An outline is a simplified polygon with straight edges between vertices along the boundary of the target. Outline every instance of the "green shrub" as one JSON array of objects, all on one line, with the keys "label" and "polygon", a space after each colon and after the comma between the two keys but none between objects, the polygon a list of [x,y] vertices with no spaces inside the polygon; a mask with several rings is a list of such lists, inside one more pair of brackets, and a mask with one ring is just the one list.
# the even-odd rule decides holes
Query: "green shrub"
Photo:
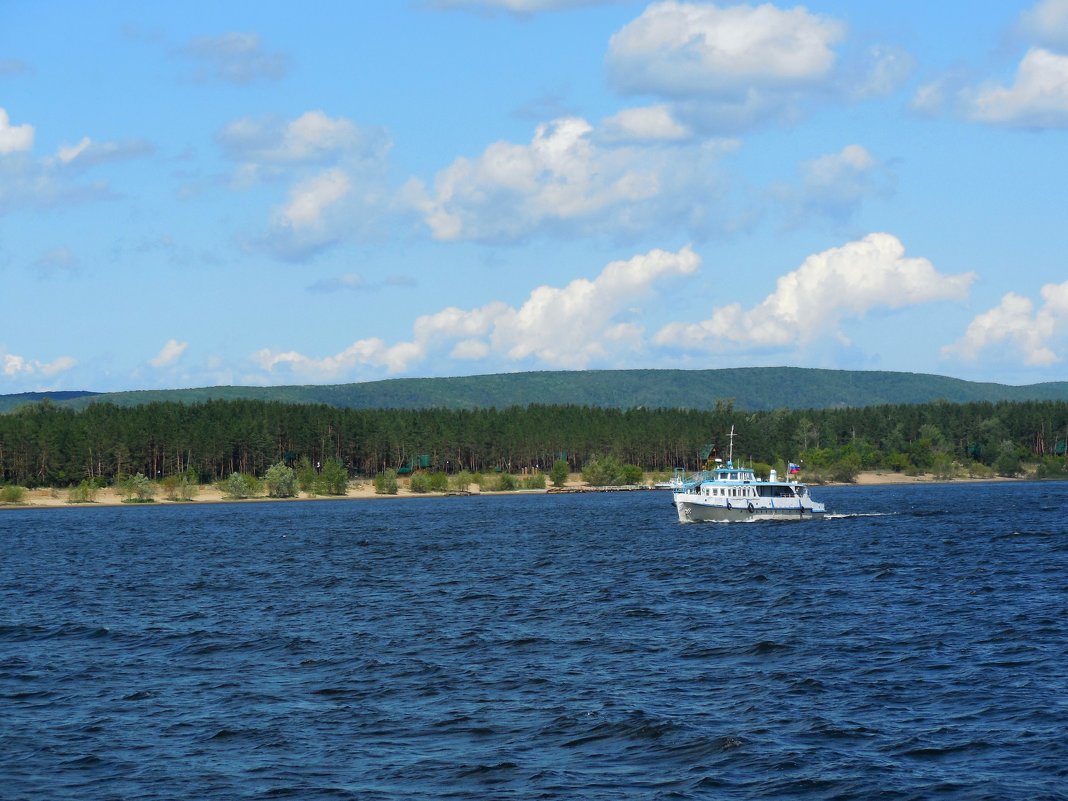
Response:
[{"label": "green shrub", "polygon": [[296,472],[297,483],[300,490],[309,494],[314,494],[316,481],[317,477],[317,473],[307,456],[303,456],[297,463]]},{"label": "green shrub", "polygon": [[949,454],[942,452],[934,454],[931,470],[935,478],[939,480],[946,480],[953,479],[957,473],[957,467]]},{"label": "green shrub", "polygon": [[546,477],[544,473],[538,472],[523,478],[522,485],[524,489],[546,489]]},{"label": "green shrub", "polygon": [[641,468],[635,465],[627,464],[621,464],[614,456],[608,455],[603,457],[591,459],[584,468],[582,472],[583,481],[591,486],[616,486],[636,484],[642,482],[643,474]]},{"label": "green shrub", "polygon": [[345,495],[348,487],[348,473],[341,461],[337,459],[328,459],[322,466],[314,484],[315,490],[318,494],[331,495]]},{"label": "green shrub", "polygon": [[569,465],[567,461],[562,459],[556,459],[550,470],[550,478],[554,487],[562,487],[565,485],[569,475]]},{"label": "green shrub", "polygon": [[582,471],[582,478],[585,483],[592,486],[611,486],[616,471],[620,465],[611,455],[600,458],[594,457],[585,465]]},{"label": "green shrub", "polygon": [[1002,442],[998,455],[995,459],[993,465],[994,470],[999,476],[1006,477],[1014,477],[1020,473],[1022,469],[1022,462],[1019,450],[1011,440],[1006,440]]},{"label": "green shrub", "polygon": [[125,502],[143,503],[153,501],[156,489],[155,485],[145,476],[139,472],[133,476],[130,476],[122,480],[120,487],[124,497]]},{"label": "green shrub", "polygon": [[233,499],[245,499],[254,497],[260,494],[261,490],[260,482],[253,476],[235,472],[225,481],[223,490],[226,495]]},{"label": "green shrub", "polygon": [[268,496],[274,498],[288,498],[297,496],[297,473],[282,462],[278,462],[270,467],[266,472],[264,482],[266,484]]},{"label": "green shrub", "polygon": [[398,493],[398,483],[396,470],[388,469],[377,474],[374,478],[373,482],[376,494],[381,494],[394,495]]},{"label": "green shrub", "polygon": [[831,464],[827,470],[832,481],[840,483],[854,483],[860,470],[860,459],[858,455],[854,453],[849,453]]},{"label": "green shrub", "polygon": [[198,484],[196,471],[189,469],[182,473],[169,475],[160,482],[164,490],[166,499],[173,501],[191,501],[196,493]]},{"label": "green shrub", "polygon": [[893,451],[882,461],[885,467],[899,473],[908,470],[911,464],[907,456],[899,451]]},{"label": "green shrub", "polygon": [[22,503],[25,499],[27,490],[23,487],[15,485],[5,485],[0,488],[0,503]]},{"label": "green shrub", "polygon": [[411,491],[416,493],[439,492],[445,492],[448,488],[448,478],[444,472],[426,472],[420,471],[412,475],[410,482],[410,487]]},{"label": "green shrub", "polygon": [[91,503],[95,501],[98,490],[96,483],[87,479],[69,490],[68,499],[68,503]]},{"label": "green shrub", "polygon": [[1047,456],[1036,466],[1035,477],[1041,479],[1049,479],[1053,478],[1060,479],[1068,478],[1068,462],[1062,457],[1051,457]]},{"label": "green shrub", "polygon": [[459,491],[467,491],[472,483],[481,486],[483,476],[466,470],[462,470],[450,478],[449,482],[452,488]]},{"label": "green shrub", "polygon": [[516,477],[509,473],[503,472],[497,475],[495,483],[493,487],[494,490],[503,492],[514,491],[517,487]]}]

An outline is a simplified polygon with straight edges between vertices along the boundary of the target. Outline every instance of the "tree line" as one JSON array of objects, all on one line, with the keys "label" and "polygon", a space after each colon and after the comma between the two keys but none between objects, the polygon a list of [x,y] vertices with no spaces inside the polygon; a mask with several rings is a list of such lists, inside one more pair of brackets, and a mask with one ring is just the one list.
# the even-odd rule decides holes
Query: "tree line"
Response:
[{"label": "tree line", "polygon": [[157,479],[176,474],[194,475],[207,484],[237,473],[261,476],[273,465],[307,459],[315,466],[337,461],[352,475],[373,475],[387,469],[488,472],[546,471],[560,458],[577,472],[594,459],[608,456],[648,471],[699,470],[712,447],[725,460],[732,430],[734,459],[776,465],[802,461],[807,470],[848,474],[862,469],[937,470],[948,465],[971,465],[1009,474],[1023,461],[1063,466],[1068,429],[1068,402],[1056,401],[868,406],[857,408],[741,412],[721,401],[713,410],[637,409],[534,405],[501,409],[347,409],[324,405],[245,400],[194,403],[160,402],[125,408],[101,402],[77,411],[43,401],[0,416],[0,483],[28,486],[68,486],[88,479],[107,483],[138,473]]}]

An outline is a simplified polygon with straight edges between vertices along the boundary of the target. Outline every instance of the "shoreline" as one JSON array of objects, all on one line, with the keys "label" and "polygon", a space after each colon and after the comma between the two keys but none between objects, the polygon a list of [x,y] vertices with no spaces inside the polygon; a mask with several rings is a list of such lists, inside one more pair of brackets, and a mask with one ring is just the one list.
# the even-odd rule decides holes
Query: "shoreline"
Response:
[{"label": "shoreline", "polygon": [[[75,503],[68,500],[69,491],[65,489],[43,488],[27,490],[25,501],[14,503],[0,503],[0,511],[10,509],[105,508],[180,505],[205,505],[277,502],[310,502],[336,500],[383,500],[407,498],[438,498],[483,495],[489,496],[554,494],[554,492],[591,492],[624,491],[610,488],[590,488],[585,485],[578,474],[572,474],[563,488],[482,492],[475,484],[467,491],[431,492],[419,493],[402,486],[396,495],[376,494],[370,481],[350,486],[345,495],[301,495],[289,498],[274,498],[263,496],[241,499],[228,498],[215,485],[200,485],[194,497],[189,500],[173,500],[159,497],[147,502],[126,502],[115,488],[110,487],[99,490],[96,500],[89,502]],[[998,477],[937,479],[931,474],[911,476],[890,471],[868,471],[859,473],[855,482],[831,482],[809,485],[813,490],[826,486],[883,486],[913,484],[988,483],[1003,483],[1023,481],[1028,479]],[[645,485],[640,491],[665,492]],[[631,486],[628,491],[639,491]]]}]

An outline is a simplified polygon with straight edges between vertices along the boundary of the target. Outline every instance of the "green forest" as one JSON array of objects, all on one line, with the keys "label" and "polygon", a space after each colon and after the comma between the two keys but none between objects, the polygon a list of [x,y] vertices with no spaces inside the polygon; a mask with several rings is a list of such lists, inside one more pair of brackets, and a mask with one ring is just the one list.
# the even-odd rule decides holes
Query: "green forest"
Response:
[{"label": "green forest", "polygon": [[710,410],[728,399],[737,409],[771,411],[778,408],[856,407],[883,404],[914,404],[945,400],[956,403],[1043,400],[1068,400],[1068,381],[1019,386],[969,381],[942,376],[899,372],[833,370],[787,367],[747,367],[698,370],[656,369],[548,371],[455,377],[399,378],[351,384],[256,387],[231,386],[130,391],[101,394],[87,391],[0,395],[0,413],[48,397],[59,405],[80,408],[102,402],[125,406],[172,401],[190,404],[213,400],[256,400],[369,409],[422,408],[507,408],[535,403],[549,406],[570,405],[623,409],[639,408],[686,408]]},{"label": "green forest", "polygon": [[594,459],[607,456],[650,472],[700,468],[711,446],[725,459],[733,427],[735,461],[781,467],[786,461],[803,462],[806,479],[850,480],[862,469],[932,472],[939,476],[1018,474],[1028,465],[1040,476],[1065,476],[1065,442],[1068,437],[1068,401],[1051,401],[902,404],[843,409],[740,411],[726,401],[709,410],[617,409],[570,405],[532,405],[498,409],[359,409],[253,400],[154,403],[125,407],[99,402],[77,411],[45,400],[0,416],[0,483],[30,487],[69,486],[87,480],[108,483],[139,473],[158,480],[176,474],[194,475],[207,484],[238,473],[262,477],[272,465],[301,461],[340,464],[352,476],[371,476],[386,469],[517,473],[525,469],[545,471],[560,458],[577,472]]}]

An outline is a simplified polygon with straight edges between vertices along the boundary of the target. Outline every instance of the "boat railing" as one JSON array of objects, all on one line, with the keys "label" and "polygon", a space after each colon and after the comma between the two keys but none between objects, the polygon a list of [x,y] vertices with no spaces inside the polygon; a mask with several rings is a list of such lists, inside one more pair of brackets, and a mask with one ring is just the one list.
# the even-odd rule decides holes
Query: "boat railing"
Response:
[{"label": "boat railing", "polygon": [[685,493],[694,492],[704,481],[713,479],[713,474],[709,471],[701,471],[684,477],[677,486],[675,491]]}]

